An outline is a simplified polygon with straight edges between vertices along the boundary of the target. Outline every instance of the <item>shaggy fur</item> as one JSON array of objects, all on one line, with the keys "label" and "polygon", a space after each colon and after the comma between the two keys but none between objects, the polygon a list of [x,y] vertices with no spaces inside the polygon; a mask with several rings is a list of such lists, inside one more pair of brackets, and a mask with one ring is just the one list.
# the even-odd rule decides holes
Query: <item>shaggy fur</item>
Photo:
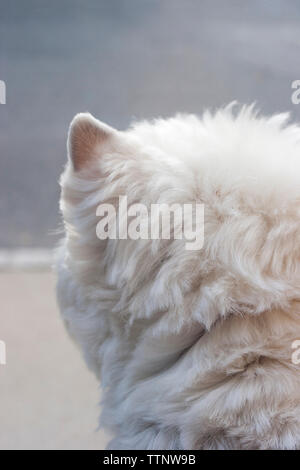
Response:
[{"label": "shaggy fur", "polygon": [[[213,114],[206,112],[201,119],[193,115],[179,115],[171,119],[137,123],[125,132],[116,131],[86,114],[78,115],[71,125],[69,137],[69,160],[61,179],[61,208],[65,225],[65,238],[59,250],[58,263],[58,298],[62,316],[71,335],[80,345],[88,365],[98,376],[104,391],[101,423],[109,428],[115,436],[108,447],[115,449],[300,449],[300,366],[293,365],[291,343],[300,336],[300,128],[288,124],[288,115],[277,115],[267,118],[259,116],[252,107],[244,107],[238,113],[230,106]],[[127,195],[129,204],[141,201],[148,206],[152,203],[205,203],[205,237],[201,251],[187,251],[183,240],[99,240],[96,236],[96,207],[103,202],[117,204],[119,195]]]}]

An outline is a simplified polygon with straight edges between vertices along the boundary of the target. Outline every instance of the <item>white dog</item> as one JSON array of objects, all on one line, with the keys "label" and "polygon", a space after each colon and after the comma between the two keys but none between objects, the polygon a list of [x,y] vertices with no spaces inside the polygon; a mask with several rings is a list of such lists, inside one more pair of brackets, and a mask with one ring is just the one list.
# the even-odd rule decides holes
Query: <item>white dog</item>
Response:
[{"label": "white dog", "polygon": [[[292,362],[292,343],[300,337],[300,128],[287,123],[288,115],[277,115],[267,118],[259,116],[250,106],[237,112],[230,106],[213,114],[206,112],[201,120],[193,115],[180,115],[170,119],[138,123],[125,132],[118,131],[85,114],[78,114],[71,124],[68,143],[69,160],[61,179],[61,208],[65,225],[65,238],[59,251],[58,272],[58,298],[62,315],[71,335],[81,346],[87,364],[98,376],[104,391],[102,422],[115,436],[109,447],[113,449],[300,449],[300,366]],[[186,250],[184,239],[99,239],[96,234],[97,208],[102,202],[117,205],[120,194],[128,196],[128,204],[143,203],[148,207],[154,203],[201,203],[205,205],[204,242],[202,250]]]}]

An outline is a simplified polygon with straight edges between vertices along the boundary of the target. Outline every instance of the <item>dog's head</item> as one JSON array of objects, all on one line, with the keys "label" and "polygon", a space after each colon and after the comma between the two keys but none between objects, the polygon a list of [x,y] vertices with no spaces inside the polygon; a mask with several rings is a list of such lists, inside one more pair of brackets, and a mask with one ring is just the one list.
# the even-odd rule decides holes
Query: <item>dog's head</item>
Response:
[{"label": "dog's head", "polygon": [[[133,318],[148,317],[159,311],[176,310],[178,322],[191,317],[209,327],[218,317],[237,312],[254,314],[273,308],[288,308],[289,302],[300,296],[300,132],[297,127],[286,125],[286,116],[281,115],[266,119],[256,115],[251,108],[243,108],[236,117],[230,107],[214,115],[206,114],[202,121],[194,116],[179,116],[172,119],[141,123],[122,133],[100,122],[88,114],[78,114],[71,124],[68,142],[69,161],[61,180],[62,189],[61,206],[66,228],[66,261],[74,277],[89,289],[101,288],[101,282],[118,290],[120,299]],[[138,233],[149,222],[152,204],[169,205],[204,204],[204,242],[198,249],[187,249],[187,239],[174,237],[174,226],[170,238],[162,236],[163,227],[159,226],[157,239],[151,239],[150,224],[147,239],[140,239]],[[123,223],[123,230],[126,216],[127,229],[136,236],[119,237],[118,230]],[[131,207],[131,214],[120,212],[120,196],[126,196],[127,209]],[[100,225],[108,237],[96,235]],[[105,212],[108,204],[115,208],[115,212]]]}]

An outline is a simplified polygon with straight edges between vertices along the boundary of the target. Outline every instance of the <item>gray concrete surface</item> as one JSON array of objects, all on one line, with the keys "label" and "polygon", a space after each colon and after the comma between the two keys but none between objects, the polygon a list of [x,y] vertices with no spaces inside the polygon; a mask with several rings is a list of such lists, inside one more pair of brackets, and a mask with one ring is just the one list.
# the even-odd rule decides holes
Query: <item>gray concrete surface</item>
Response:
[{"label": "gray concrete surface", "polygon": [[68,125],[74,113],[88,110],[111,125],[123,128],[133,119],[165,116],[181,111],[201,113],[202,108],[219,106],[234,100],[249,103],[256,101],[264,112],[290,110],[297,120],[300,116],[300,107],[291,103],[291,82],[299,77],[300,36],[299,32],[300,4],[299,0],[108,0],[0,0],[0,79],[5,80],[7,87],[7,105],[0,105],[0,248],[52,246],[57,237],[53,232],[58,226],[57,204],[59,191],[57,181],[65,161],[65,144]]},{"label": "gray concrete surface", "polygon": [[6,343],[7,361],[6,365],[0,365],[0,449],[104,449],[107,442],[107,435],[101,430],[97,432],[100,394],[98,383],[84,365],[80,354],[67,335],[58,314],[54,294],[54,278],[50,272],[39,273],[12,272],[10,273],[0,273],[0,290],[1,308],[0,339]]}]

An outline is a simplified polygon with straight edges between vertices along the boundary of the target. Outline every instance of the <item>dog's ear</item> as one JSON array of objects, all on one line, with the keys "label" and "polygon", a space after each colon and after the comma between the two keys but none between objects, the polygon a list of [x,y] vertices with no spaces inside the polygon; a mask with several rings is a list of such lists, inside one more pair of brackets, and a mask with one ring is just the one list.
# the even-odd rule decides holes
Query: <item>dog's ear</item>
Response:
[{"label": "dog's ear", "polygon": [[85,169],[89,164],[98,159],[106,152],[113,151],[117,141],[119,132],[111,127],[94,118],[90,113],[79,113],[74,118],[70,125],[68,137],[68,154],[73,168],[76,172]]}]

